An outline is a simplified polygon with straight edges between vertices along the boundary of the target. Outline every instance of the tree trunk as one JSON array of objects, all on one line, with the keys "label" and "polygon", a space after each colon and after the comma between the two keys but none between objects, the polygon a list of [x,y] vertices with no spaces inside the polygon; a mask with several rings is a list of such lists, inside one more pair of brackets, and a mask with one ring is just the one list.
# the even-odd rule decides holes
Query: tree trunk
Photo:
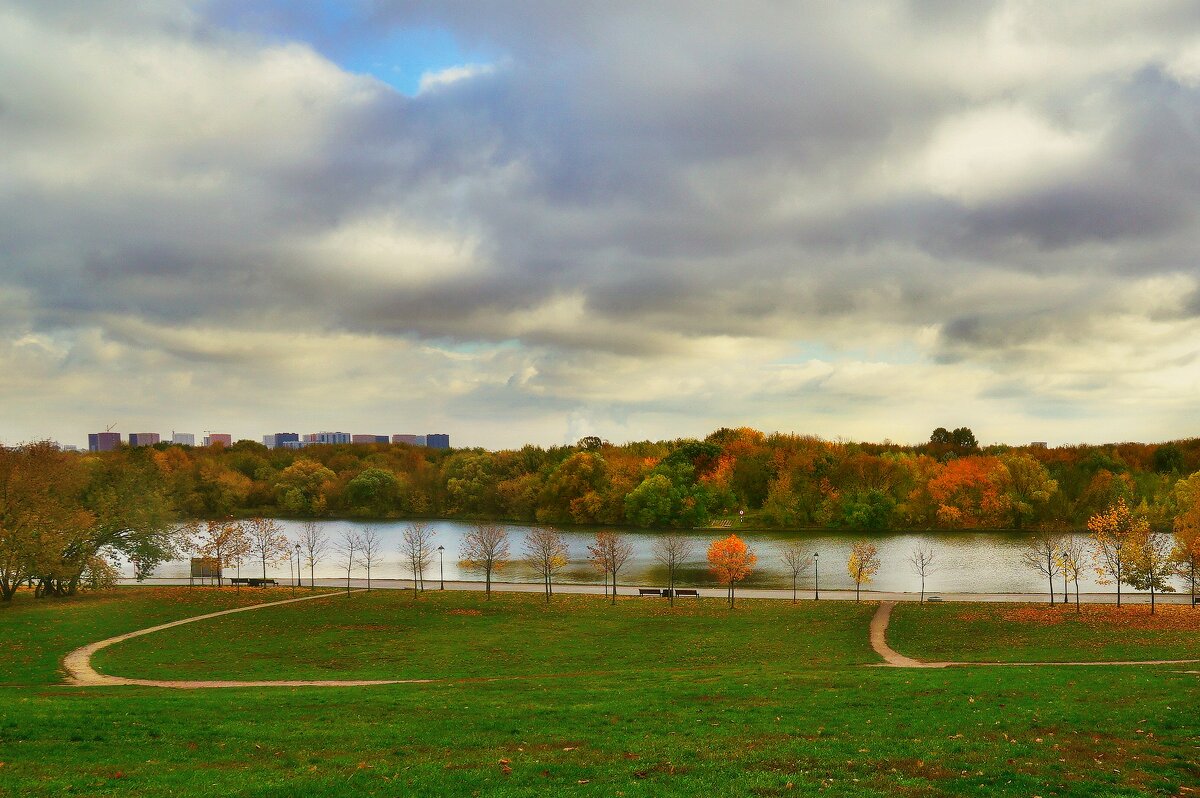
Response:
[{"label": "tree trunk", "polygon": [[613,568],[612,575],[612,582],[611,605],[615,605],[615,600],[617,596],[617,570]]},{"label": "tree trunk", "polygon": [[1077,574],[1074,581],[1075,587],[1075,593],[1077,614],[1081,614],[1078,577]]},{"label": "tree trunk", "polygon": [[794,571],[793,574],[793,604],[797,604],[797,577]]},{"label": "tree trunk", "polygon": [[485,592],[486,600],[491,600],[491,565],[485,568]]},{"label": "tree trunk", "polygon": [[310,559],[310,590],[315,590],[315,565]]},{"label": "tree trunk", "polygon": [[859,603],[860,599],[860,589],[861,583],[856,580],[856,603]]},{"label": "tree trunk", "polygon": [[925,577],[922,572],[921,579],[921,591],[920,604],[923,605],[925,589]]}]

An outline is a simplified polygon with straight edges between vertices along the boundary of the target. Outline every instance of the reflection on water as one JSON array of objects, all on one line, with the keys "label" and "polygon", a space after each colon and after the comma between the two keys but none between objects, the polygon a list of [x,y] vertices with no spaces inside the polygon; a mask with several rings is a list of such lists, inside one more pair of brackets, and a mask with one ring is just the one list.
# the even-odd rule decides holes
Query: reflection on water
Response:
[{"label": "reflection on water", "polygon": [[[798,540],[819,556],[821,589],[846,589],[854,587],[845,566],[853,540],[868,539],[878,547],[881,567],[870,588],[888,591],[917,591],[921,584],[908,565],[908,556],[915,546],[928,543],[935,551],[934,569],[927,579],[928,592],[1040,592],[1047,589],[1046,580],[1021,563],[1021,550],[1030,537],[1029,533],[940,531],[857,534],[826,530],[814,532],[746,532],[741,534],[758,557],[758,566],[745,586],[789,588],[792,582],[780,556],[782,546]],[[651,546],[658,533],[644,530],[623,530],[634,545],[634,554],[619,576],[622,584],[665,585],[665,571],[654,559]],[[458,566],[460,543],[470,524],[454,521],[435,521],[433,547],[444,546],[444,572],[446,580],[479,579],[482,573]],[[572,561],[556,576],[560,582],[599,583],[600,575],[587,563],[587,546],[593,539],[596,530],[564,530]],[[411,578],[398,550],[405,522],[370,522],[384,541],[384,562],[371,570],[374,578]],[[715,586],[704,559],[709,542],[730,533],[726,530],[692,531],[694,551],[681,573],[680,583],[698,586]],[[528,526],[509,525],[510,549],[514,561],[495,577],[505,581],[540,581],[533,569],[518,561],[523,551],[523,538]],[[369,524],[346,521],[327,521],[324,526],[330,541],[329,551],[315,569],[317,578],[332,578],[346,575],[338,567],[334,544],[343,531],[363,528]],[[173,561],[158,568],[155,577],[187,577],[187,561]],[[1082,591],[1109,591],[1114,588],[1096,584],[1091,569],[1079,584]],[[270,576],[289,577],[289,565],[286,561],[267,569]],[[296,540],[300,522],[281,521],[288,536]],[[425,576],[427,581],[439,578],[437,554]],[[243,575],[258,574],[262,566],[243,563]],[[811,567],[800,587],[811,588],[813,576]],[[1055,589],[1062,591],[1061,579]]]}]

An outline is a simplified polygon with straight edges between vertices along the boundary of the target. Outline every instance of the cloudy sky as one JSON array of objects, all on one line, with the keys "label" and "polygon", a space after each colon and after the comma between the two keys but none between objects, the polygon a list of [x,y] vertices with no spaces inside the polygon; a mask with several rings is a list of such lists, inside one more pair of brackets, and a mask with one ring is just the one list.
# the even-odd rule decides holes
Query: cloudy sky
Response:
[{"label": "cloudy sky", "polygon": [[1200,434],[1200,5],[1193,0],[773,2],[248,2],[0,1],[0,441],[49,437],[80,444],[89,430],[226,432],[253,438],[272,431],[450,432],[456,445],[556,444],[594,433],[614,441],[700,435],[726,424],[858,439],[922,441],[934,426],[971,426],[983,442],[1157,440]]}]

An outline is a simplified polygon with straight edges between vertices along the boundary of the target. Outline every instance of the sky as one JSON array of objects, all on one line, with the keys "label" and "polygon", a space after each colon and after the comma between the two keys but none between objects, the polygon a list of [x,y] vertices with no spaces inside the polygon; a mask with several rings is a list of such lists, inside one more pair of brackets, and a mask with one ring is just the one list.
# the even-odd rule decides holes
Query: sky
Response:
[{"label": "sky", "polygon": [[1200,5],[1192,0],[879,0],[875,2],[439,2],[0,1],[0,442],[52,438],[81,445],[89,431],[218,431],[255,439],[269,432],[450,433],[454,445],[499,448],[567,443],[593,433],[611,441],[700,437],[724,425],[855,440],[924,441],[935,426],[970,426],[983,443],[1153,441],[1197,436],[1200,348]]}]

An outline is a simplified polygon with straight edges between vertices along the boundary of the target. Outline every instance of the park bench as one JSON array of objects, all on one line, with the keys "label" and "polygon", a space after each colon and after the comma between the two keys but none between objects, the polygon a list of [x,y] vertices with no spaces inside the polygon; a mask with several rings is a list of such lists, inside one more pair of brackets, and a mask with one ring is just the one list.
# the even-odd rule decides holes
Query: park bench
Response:
[{"label": "park bench", "polygon": [[278,584],[276,580],[272,578],[263,579],[261,578],[231,578],[229,582],[233,585],[247,585],[253,587],[260,587],[269,585],[274,586]]},{"label": "park bench", "polygon": [[941,602],[944,600],[939,596],[927,596],[925,600],[928,602]]},{"label": "park bench", "polygon": [[698,590],[694,589],[683,589],[675,588],[674,593],[675,597],[699,597]]},{"label": "park bench", "polygon": [[639,596],[659,596],[663,595],[663,591],[661,589],[653,588],[639,588]]}]

